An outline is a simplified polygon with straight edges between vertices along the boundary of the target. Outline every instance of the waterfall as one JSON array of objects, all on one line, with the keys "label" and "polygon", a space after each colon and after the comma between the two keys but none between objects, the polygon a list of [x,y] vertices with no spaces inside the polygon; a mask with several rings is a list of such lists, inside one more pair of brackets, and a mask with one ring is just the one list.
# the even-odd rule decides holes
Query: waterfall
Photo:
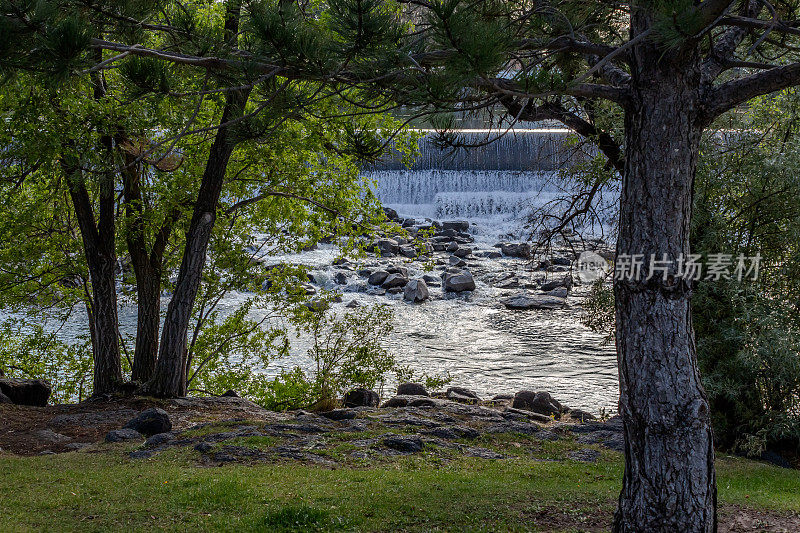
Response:
[{"label": "waterfall", "polygon": [[[508,170],[523,171],[556,170],[568,164],[584,150],[575,147],[575,135],[567,130],[553,129],[532,129],[528,130],[513,130],[499,137],[497,131],[481,130],[462,130],[457,132],[459,141],[470,148],[442,148],[437,145],[435,133],[429,133],[419,141],[419,155],[410,168],[414,170]],[[399,157],[394,156],[375,165],[370,170],[400,170],[405,169]]]},{"label": "waterfall", "polygon": [[[574,136],[566,130],[541,129],[513,131],[489,144],[455,152],[439,149],[430,134],[421,140],[419,146],[420,155],[410,167],[404,167],[396,157],[363,171],[363,176],[372,181],[375,194],[383,204],[393,208],[406,217],[420,217],[444,220],[456,218],[474,220],[479,219],[487,234],[516,233],[522,228],[526,214],[533,208],[540,207],[565,192],[558,174],[559,170],[585,158],[590,152],[572,141]],[[478,144],[487,140],[488,132],[483,130],[461,130],[458,137],[465,143]]]}]

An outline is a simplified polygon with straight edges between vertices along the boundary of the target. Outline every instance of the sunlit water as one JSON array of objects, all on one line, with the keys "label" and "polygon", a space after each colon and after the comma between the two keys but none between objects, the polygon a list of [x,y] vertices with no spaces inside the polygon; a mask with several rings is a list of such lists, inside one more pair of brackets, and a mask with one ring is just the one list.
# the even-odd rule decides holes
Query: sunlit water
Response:
[{"label": "sunlit water", "polygon": [[[385,304],[393,309],[395,330],[385,344],[395,355],[399,363],[432,375],[450,374],[453,384],[470,388],[483,397],[525,389],[549,392],[568,406],[586,409],[596,413],[616,410],[618,391],[615,349],[602,335],[591,331],[581,323],[581,302],[588,288],[577,285],[568,299],[568,307],[557,311],[507,311],[498,301],[512,292],[493,288],[489,282],[493,276],[511,270],[531,276],[537,276],[522,259],[470,259],[468,267],[475,276],[478,288],[469,296],[446,297],[439,288],[430,288],[431,300],[422,304],[407,304],[401,296],[368,296],[366,281],[353,271],[346,286],[335,285],[332,280],[336,271],[330,264],[337,254],[333,246],[323,246],[318,250],[296,255],[269,258],[308,265],[325,288],[343,291],[343,302],[334,306],[335,312],[345,312],[345,304],[355,299],[364,305]],[[376,183],[376,192],[383,202],[406,217],[446,220],[455,218],[471,220],[476,249],[491,250],[498,241],[524,237],[524,219],[527,212],[562,193],[553,171],[479,170],[465,168],[449,170],[376,170],[368,174]],[[309,338],[295,338],[291,357],[274,363],[262,371],[273,376],[282,368],[297,365],[310,369],[311,363],[306,355]],[[135,334],[135,307],[123,304],[120,314],[123,336]],[[85,333],[85,321],[78,315],[60,332],[65,338]],[[222,303],[224,308],[232,309],[248,295],[234,293]],[[411,276],[423,275],[420,264],[394,258],[391,262],[408,264]],[[372,258],[361,262],[359,266],[385,265],[387,261]],[[390,381],[385,392],[389,394],[395,384]],[[542,145],[549,148],[553,141],[547,140]],[[532,143],[531,137],[518,142]]]}]

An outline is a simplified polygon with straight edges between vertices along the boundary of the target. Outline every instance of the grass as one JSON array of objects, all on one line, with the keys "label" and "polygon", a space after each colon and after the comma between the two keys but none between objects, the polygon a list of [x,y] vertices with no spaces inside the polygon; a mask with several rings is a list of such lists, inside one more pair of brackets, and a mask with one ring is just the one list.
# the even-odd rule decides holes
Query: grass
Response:
[{"label": "grass", "polygon": [[[295,463],[213,467],[198,466],[196,452],[173,448],[147,461],[128,460],[124,446],[108,444],[95,453],[80,452],[38,457],[0,456],[3,479],[0,497],[0,523],[4,532],[31,531],[325,531],[336,530],[361,531],[529,531],[542,512],[555,509],[579,526],[599,513],[611,517],[623,472],[620,455],[604,452],[597,463],[587,464],[569,460],[551,461],[519,455],[498,461],[464,458],[437,462],[423,455],[404,457],[394,462],[366,468],[323,468]],[[718,462],[719,498],[725,504],[779,511],[800,511],[800,477],[797,472],[734,458],[721,458]]]}]

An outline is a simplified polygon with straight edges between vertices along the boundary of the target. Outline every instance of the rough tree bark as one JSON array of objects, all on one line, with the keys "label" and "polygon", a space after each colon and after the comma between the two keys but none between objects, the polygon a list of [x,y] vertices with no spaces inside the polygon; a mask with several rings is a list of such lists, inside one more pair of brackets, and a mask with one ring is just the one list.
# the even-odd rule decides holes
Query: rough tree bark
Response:
[{"label": "rough tree bark", "polygon": [[113,183],[101,183],[99,203],[99,219],[96,224],[90,197],[78,166],[62,162],[69,184],[69,191],[80,230],[91,281],[91,320],[94,363],[93,394],[98,395],[116,392],[123,381],[119,346],[116,279],[117,263],[114,238],[114,203],[115,199]]},{"label": "rough tree bark", "polygon": [[125,208],[127,217],[131,220],[131,226],[126,235],[126,239],[136,281],[137,303],[137,330],[134,357],[132,364],[132,381],[139,383],[145,383],[152,378],[156,365],[158,352],[160,324],[161,280],[163,269],[163,256],[174,225],[180,215],[180,210],[176,207],[168,214],[155,235],[153,243],[149,250],[145,236],[144,207],[140,183],[141,175],[140,166],[133,155],[125,153],[122,176]]},{"label": "rough tree bark", "polygon": [[[617,250],[618,266],[621,257],[642,254],[645,263],[639,280],[615,280],[615,289],[620,387],[620,411],[624,421],[626,467],[614,527],[615,532],[669,531],[706,532],[716,531],[716,495],[713,442],[708,403],[699,377],[690,308],[691,285],[675,273],[674,265],[665,282],[659,272],[646,281],[651,254],[658,260],[665,258],[676,266],[679,258],[688,256],[692,193],[702,127],[699,120],[701,96],[701,65],[696,50],[670,55],[646,43],[633,49],[631,96],[625,110],[626,149]],[[633,15],[633,28],[646,23],[642,15]]]}]

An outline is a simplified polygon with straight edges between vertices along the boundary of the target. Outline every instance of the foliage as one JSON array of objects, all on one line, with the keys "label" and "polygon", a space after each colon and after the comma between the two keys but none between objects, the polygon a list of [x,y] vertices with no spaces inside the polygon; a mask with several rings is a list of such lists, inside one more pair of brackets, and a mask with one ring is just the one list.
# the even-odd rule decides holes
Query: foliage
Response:
[{"label": "foliage", "polygon": [[51,402],[56,403],[65,403],[76,400],[86,399],[91,393],[92,374],[92,359],[90,341],[84,338],[74,339],[69,342],[62,341],[55,332],[48,332],[42,324],[29,322],[18,318],[10,318],[0,322],[0,369],[9,377],[47,379],[52,386]]},{"label": "foliage", "polygon": [[338,315],[327,308],[299,310],[292,319],[300,331],[310,335],[312,344],[307,352],[314,369],[307,373],[298,367],[283,371],[275,378],[267,383],[262,394],[256,396],[256,401],[270,408],[279,409],[313,408],[324,409],[334,407],[337,398],[347,391],[357,387],[381,389],[388,373],[396,368],[395,357],[382,346],[382,341],[393,329],[391,311],[383,306],[376,305]]}]

